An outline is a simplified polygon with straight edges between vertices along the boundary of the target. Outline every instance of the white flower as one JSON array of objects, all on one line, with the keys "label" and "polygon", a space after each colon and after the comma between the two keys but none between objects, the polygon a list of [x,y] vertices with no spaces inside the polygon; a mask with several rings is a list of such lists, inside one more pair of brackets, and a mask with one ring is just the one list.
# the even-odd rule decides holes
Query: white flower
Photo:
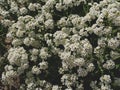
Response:
[{"label": "white flower", "polygon": [[57,24],[59,27],[63,27],[68,23],[66,21],[67,17],[62,17],[57,23]]},{"label": "white flower", "polygon": [[103,31],[103,26],[99,27],[100,28],[97,27],[94,29],[93,30],[94,33],[99,36],[102,36],[104,32]]},{"label": "white flower", "polygon": [[1,23],[6,27],[10,27],[13,23],[15,21],[11,21],[7,19],[3,19],[5,20],[1,20]]},{"label": "white flower", "polygon": [[101,47],[105,47],[106,45],[106,38],[101,38],[99,39],[98,40],[98,45]]},{"label": "white flower", "polygon": [[30,44],[30,38],[26,37],[26,39],[25,37],[23,41],[26,46],[29,46]]},{"label": "white flower", "polygon": [[72,88],[67,88],[64,90],[72,90]]},{"label": "white flower", "polygon": [[35,32],[34,31],[30,31],[28,35],[28,37],[33,38],[37,37],[36,36]]},{"label": "white flower", "polygon": [[68,5],[66,6],[72,7],[73,5],[73,0],[63,0],[63,4]]},{"label": "white flower", "polygon": [[0,11],[2,16],[4,17],[8,17],[9,16],[9,12],[4,10],[1,10],[1,7],[0,10],[2,11]]},{"label": "white flower", "polygon": [[59,86],[57,85],[53,85],[52,90],[61,90]]},{"label": "white flower", "polygon": [[30,60],[36,62],[38,58],[36,55],[31,55],[31,56]]},{"label": "white flower", "polygon": [[82,19],[83,22],[91,21],[91,17],[90,13],[87,13],[85,17],[83,18]]},{"label": "white flower", "polygon": [[39,23],[44,23],[45,18],[43,14],[41,14],[41,15],[36,17],[36,21]]},{"label": "white flower", "polygon": [[27,84],[27,90],[35,90],[36,84],[31,82],[32,83]]},{"label": "white flower", "polygon": [[80,84],[78,85],[76,90],[84,90],[83,84]]},{"label": "white flower", "polygon": [[39,40],[35,40],[35,38],[30,38],[30,44],[32,47],[39,48],[40,47],[40,43]]},{"label": "white flower", "polygon": [[20,13],[23,14],[27,14],[28,10],[24,7],[23,7],[21,8],[20,9]]},{"label": "white flower", "polygon": [[42,88],[37,88],[34,90],[42,90]]},{"label": "white flower", "polygon": [[40,51],[40,52],[39,56],[43,59],[47,59],[50,55],[49,56],[48,49],[45,47],[43,47]]},{"label": "white flower", "polygon": [[30,3],[28,7],[29,10],[34,11],[36,10],[36,8],[35,4],[31,3]]},{"label": "white flower", "polygon": [[109,70],[114,68],[115,66],[115,62],[112,60],[107,60],[105,64],[103,64],[103,67]]},{"label": "white flower", "polygon": [[11,38],[13,38],[13,36],[10,32],[6,34],[6,37]]},{"label": "white flower", "polygon": [[19,9],[18,11],[18,7],[17,3],[13,1],[14,2],[11,2],[10,8],[11,6],[10,10],[13,14],[18,13]]},{"label": "white flower", "polygon": [[13,70],[13,66],[11,65],[7,65],[4,67],[6,72],[7,71]]},{"label": "white flower", "polygon": [[69,66],[67,65],[68,64],[62,61],[62,69],[65,71],[67,71]]},{"label": "white flower", "polygon": [[39,54],[39,50],[37,49],[32,49],[31,53],[33,53],[31,54],[37,56]]},{"label": "white flower", "polygon": [[[19,29],[17,30],[24,30],[25,28],[24,29],[25,25],[23,21],[25,20],[22,21],[22,19],[25,19],[21,17],[19,21],[16,23],[15,22],[12,26],[14,27]],[[14,25],[15,25],[16,26],[14,26]]]},{"label": "white flower", "polygon": [[52,17],[53,17],[51,13],[45,13],[45,16],[46,20],[52,19]]},{"label": "white flower", "polygon": [[23,67],[18,67],[17,71],[18,75],[22,75],[20,74],[24,73],[25,68],[24,70]]},{"label": "white flower", "polygon": [[38,22],[35,21],[35,19],[31,21],[29,21],[26,25],[26,29],[28,30],[35,29],[35,27],[39,25]]},{"label": "white flower", "polygon": [[101,90],[114,90],[112,89],[111,89],[110,85],[106,85],[102,84],[101,86]]},{"label": "white flower", "polygon": [[106,35],[107,35],[111,34],[112,30],[112,27],[106,27],[108,28],[104,28],[104,32],[102,32]]},{"label": "white flower", "polygon": [[13,76],[13,78],[17,76],[17,72],[12,70],[8,71],[6,73],[6,78],[12,78]]},{"label": "white flower", "polygon": [[80,27],[81,21],[81,17],[75,16],[77,17],[73,18],[71,22],[72,22],[73,26],[74,26],[78,29],[81,29],[81,25]]},{"label": "white flower", "polygon": [[111,83],[111,79],[110,75],[104,75],[100,77],[100,81],[103,83],[107,84]]},{"label": "white flower", "polygon": [[23,4],[29,1],[27,0],[16,0],[20,3]]},{"label": "white flower", "polygon": [[89,63],[87,67],[87,71],[90,72],[94,71],[95,67],[93,63]]},{"label": "white flower", "polygon": [[3,72],[2,75],[2,79],[4,82],[5,83],[6,83],[12,86],[16,84],[15,83],[14,79],[17,78],[18,75],[16,71],[12,70],[8,70],[10,71],[5,72],[7,73]]},{"label": "white flower", "polygon": [[17,30],[16,35],[18,37],[23,37],[25,33],[25,31],[19,30]]},{"label": "white flower", "polygon": [[24,63],[26,64],[21,65],[22,69],[24,69],[24,70],[28,68],[29,67],[29,63]]},{"label": "white flower", "polygon": [[33,17],[29,15],[26,15],[23,17],[20,16],[18,19],[20,22],[21,20],[24,21],[26,23],[30,21],[34,20],[34,17]]},{"label": "white flower", "polygon": [[108,40],[108,47],[113,48],[111,49],[116,49],[120,44],[120,42],[115,38],[110,38],[112,39]]},{"label": "white flower", "polygon": [[39,62],[40,69],[45,70],[48,68],[48,63],[44,61],[43,60],[40,64]]},{"label": "white flower", "polygon": [[77,34],[73,34],[75,35],[72,35],[71,40],[74,42],[78,42],[79,41],[81,37]]},{"label": "white flower", "polygon": [[78,80],[78,77],[74,74],[69,75],[71,74],[64,74],[61,78],[61,83],[62,81],[63,85],[67,85],[65,86],[70,87],[76,83],[76,80]]},{"label": "white flower", "polygon": [[63,9],[62,4],[63,3],[57,3],[56,6],[55,6],[58,11],[61,11]]},{"label": "white flower", "polygon": [[71,53],[69,52],[64,52],[60,54],[61,59],[65,61],[69,60],[71,56]]},{"label": "white flower", "polygon": [[91,81],[90,86],[93,90],[99,90],[96,84],[97,84],[97,81]]},{"label": "white flower", "polygon": [[28,63],[28,55],[24,49],[23,47],[20,47],[16,48],[12,48],[8,51],[9,53],[7,58],[8,58],[10,64],[13,65],[21,66],[23,64]]},{"label": "white flower", "polygon": [[88,32],[84,29],[81,29],[79,32],[80,36],[88,36]]},{"label": "white flower", "polygon": [[53,7],[56,2],[55,0],[48,0],[45,5],[49,7],[49,8],[53,8]]},{"label": "white flower", "polygon": [[37,3],[35,3],[36,10],[40,10],[41,8],[41,4]]},{"label": "white flower", "polygon": [[92,53],[92,48],[93,48],[89,41],[89,40],[86,39],[81,41],[82,46],[81,55],[83,56],[87,56]]},{"label": "white flower", "polygon": [[78,51],[82,48],[80,48],[80,43],[76,42],[77,43],[70,44],[69,48],[70,48],[71,51]]},{"label": "white flower", "polygon": [[120,53],[119,53],[115,51],[111,51],[110,54],[111,58],[114,60],[120,57]]},{"label": "white flower", "polygon": [[79,66],[79,67],[84,65],[85,64],[85,60],[82,58],[77,58],[74,60],[74,64],[77,66]]},{"label": "white flower", "polygon": [[83,77],[87,76],[88,73],[86,69],[79,67],[78,71],[77,69],[78,75],[78,76]]},{"label": "white flower", "polygon": [[40,67],[34,66],[32,68],[32,73],[37,75],[41,73],[40,69],[38,68]]},{"label": "white flower", "polygon": [[99,46],[98,45],[95,49],[94,47],[94,53],[97,55],[95,56],[101,57],[99,56],[103,55],[104,51],[104,49]]},{"label": "white flower", "polygon": [[54,27],[54,21],[51,19],[47,19],[49,20],[45,21],[45,28],[48,29],[53,29]]},{"label": "white flower", "polygon": [[61,44],[64,45],[66,41],[66,39],[68,35],[62,31],[56,31],[53,36],[54,36],[54,39],[53,39],[55,43],[57,46]]},{"label": "white flower", "polygon": [[118,31],[117,36],[117,38],[120,39],[120,33]]}]

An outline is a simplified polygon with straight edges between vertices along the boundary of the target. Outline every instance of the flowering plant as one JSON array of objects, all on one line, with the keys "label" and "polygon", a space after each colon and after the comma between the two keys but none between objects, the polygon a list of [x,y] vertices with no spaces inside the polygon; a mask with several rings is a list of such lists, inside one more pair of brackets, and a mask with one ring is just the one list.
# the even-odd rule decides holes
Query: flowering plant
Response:
[{"label": "flowering plant", "polygon": [[10,38],[10,42],[11,46],[6,53],[0,60],[0,64],[2,68],[0,72],[1,76],[1,85],[4,89],[13,90],[13,89],[18,90],[119,90],[115,88],[120,88],[120,60],[119,62],[120,56],[120,4],[119,0],[6,0],[0,0],[0,14],[2,17],[0,24],[8,31],[6,34],[6,38]]}]

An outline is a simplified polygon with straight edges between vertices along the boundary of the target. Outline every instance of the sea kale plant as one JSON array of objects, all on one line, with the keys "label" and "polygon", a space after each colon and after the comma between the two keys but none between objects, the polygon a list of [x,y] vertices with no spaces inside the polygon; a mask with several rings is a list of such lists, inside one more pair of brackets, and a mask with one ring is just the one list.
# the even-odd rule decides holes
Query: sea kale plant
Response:
[{"label": "sea kale plant", "polygon": [[[120,0],[0,0],[0,29],[6,32],[6,38],[9,43],[9,48],[6,49],[5,55],[1,55],[0,63],[1,71],[0,69],[1,84],[0,82],[1,89],[6,90],[120,90]],[[0,47],[0,51],[5,51],[1,49],[4,47]]]}]

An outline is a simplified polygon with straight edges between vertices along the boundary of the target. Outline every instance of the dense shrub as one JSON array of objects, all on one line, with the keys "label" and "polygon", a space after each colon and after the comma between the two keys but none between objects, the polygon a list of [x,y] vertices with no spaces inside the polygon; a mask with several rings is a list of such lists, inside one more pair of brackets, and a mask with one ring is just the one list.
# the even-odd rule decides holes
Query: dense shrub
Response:
[{"label": "dense shrub", "polygon": [[[120,87],[120,41],[120,4],[119,0],[0,0],[0,15],[3,19],[0,19],[0,23],[1,27],[5,30],[6,38],[9,39],[9,44],[11,44],[8,51],[4,52],[6,54],[0,59],[1,75],[1,87],[5,89],[11,90],[15,89],[16,90],[118,90]],[[3,47],[0,45],[0,49],[2,52]]]}]

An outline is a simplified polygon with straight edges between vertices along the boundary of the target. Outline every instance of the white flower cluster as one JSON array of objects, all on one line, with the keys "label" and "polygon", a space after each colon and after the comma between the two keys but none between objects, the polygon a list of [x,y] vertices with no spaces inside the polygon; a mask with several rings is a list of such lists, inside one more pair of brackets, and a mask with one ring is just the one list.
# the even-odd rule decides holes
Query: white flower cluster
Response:
[{"label": "white flower cluster", "polygon": [[97,81],[92,81],[91,84],[90,84],[93,90],[113,90],[110,85],[111,81],[111,79],[110,75],[104,75],[100,77],[100,82],[97,87]]},{"label": "white flower cluster", "polygon": [[115,64],[113,60],[107,60],[105,64],[103,64],[103,67],[109,70],[109,69],[113,69],[115,66]]},{"label": "white flower cluster", "polygon": [[25,64],[28,64],[28,55],[24,49],[23,47],[19,47],[17,48],[12,48],[7,52],[9,52],[8,59],[10,64],[13,65],[21,66]]},{"label": "white flower cluster", "polygon": [[[15,83],[15,78],[20,78],[19,84],[17,88],[20,90],[91,90],[88,88],[92,88],[94,90],[112,90],[112,84],[113,82],[111,78],[115,78],[111,75],[116,73],[114,73],[117,64],[118,66],[120,63],[116,63],[120,57],[120,2],[117,0],[97,0],[100,2],[96,2],[93,0],[77,0],[37,0],[39,1],[33,0],[7,0],[6,2],[9,8],[0,6],[0,14],[3,18],[0,23],[9,30],[6,36],[12,39],[10,50],[9,48],[7,59],[8,61],[4,68],[6,69],[2,73],[2,79],[3,85],[10,85],[14,87]],[[93,78],[98,74],[95,81]],[[79,8],[81,11],[76,12]]]},{"label": "white flower cluster", "polygon": [[56,3],[56,6],[55,6],[58,11],[64,10],[68,10],[67,9],[72,7],[79,6],[81,3],[82,2],[86,3],[86,0],[62,0],[64,1],[60,0],[58,0],[60,1]]}]

